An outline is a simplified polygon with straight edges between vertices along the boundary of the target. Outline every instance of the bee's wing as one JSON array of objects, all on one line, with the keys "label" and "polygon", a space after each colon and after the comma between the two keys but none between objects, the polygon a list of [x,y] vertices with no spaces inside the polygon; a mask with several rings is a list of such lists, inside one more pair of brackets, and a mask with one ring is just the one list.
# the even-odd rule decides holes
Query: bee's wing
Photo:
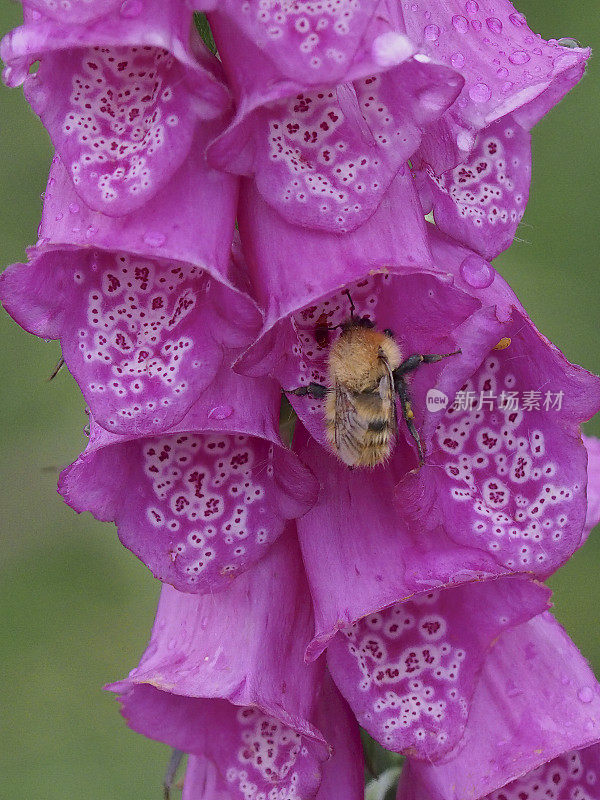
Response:
[{"label": "bee's wing", "polygon": [[368,424],[357,408],[353,393],[337,382],[335,388],[334,443],[339,456],[344,462],[351,465],[356,463],[363,449],[363,444]]},{"label": "bee's wing", "polygon": [[379,393],[382,403],[382,415],[389,421],[393,431],[393,435],[395,436],[398,428],[398,424],[395,389],[393,373],[386,357],[380,356],[381,360],[385,366],[386,372],[379,382]]}]

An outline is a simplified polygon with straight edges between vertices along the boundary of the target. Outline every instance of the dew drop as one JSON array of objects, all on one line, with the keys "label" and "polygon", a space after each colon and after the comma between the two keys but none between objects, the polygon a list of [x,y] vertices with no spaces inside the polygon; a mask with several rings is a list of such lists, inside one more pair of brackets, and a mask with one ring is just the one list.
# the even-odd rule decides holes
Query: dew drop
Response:
[{"label": "dew drop", "polygon": [[497,34],[501,33],[502,29],[502,23],[500,19],[493,17],[486,19],[486,24],[489,30]]},{"label": "dew drop", "polygon": [[477,83],[469,89],[469,96],[474,102],[478,102],[482,103],[487,102],[491,98],[492,92],[490,88],[487,84],[483,83]]},{"label": "dew drop", "polygon": [[471,25],[475,31],[479,32],[482,28],[482,23],[478,20],[472,20]]},{"label": "dew drop", "polygon": [[143,8],[143,4],[142,0],[124,0],[120,8],[120,14],[124,17],[128,18],[132,18],[138,16],[141,12]]},{"label": "dew drop", "polygon": [[502,67],[497,70],[497,76],[500,78],[506,78],[509,74],[509,70],[503,67]]},{"label": "dew drop", "polygon": [[69,207],[69,211],[71,214],[75,214],[79,212],[80,208],[80,206],[76,203],[70,203],[68,209]]},{"label": "dew drop", "polygon": [[460,15],[454,15],[452,18],[452,22],[453,26],[458,32],[462,33],[466,33],[468,29],[468,20],[464,16]]},{"label": "dew drop", "polygon": [[526,51],[522,50],[518,50],[509,55],[509,61],[513,64],[517,65],[521,65],[527,63],[530,59],[530,55]]},{"label": "dew drop", "polygon": [[159,247],[165,244],[166,240],[166,236],[159,232],[147,232],[143,237],[143,241],[147,244],[152,247]]},{"label": "dew drop", "polygon": [[208,414],[208,419],[224,420],[231,416],[233,412],[233,407],[230,405],[221,405],[213,408]]},{"label": "dew drop", "polygon": [[436,25],[427,25],[424,30],[424,35],[427,40],[431,41],[435,41],[439,37],[440,33],[440,28]]},{"label": "dew drop", "polygon": [[459,52],[454,52],[451,57],[451,63],[454,68],[458,69],[465,65],[465,58],[463,54]]},{"label": "dew drop", "polygon": [[374,41],[372,47],[372,55],[377,64],[383,67],[390,67],[401,63],[411,56],[414,51],[414,47],[408,37],[393,31],[389,31],[378,36]]},{"label": "dew drop", "polygon": [[557,44],[563,47],[573,49],[580,48],[580,43],[576,40],[572,38],[567,37],[557,40]]},{"label": "dew drop", "polygon": [[479,11],[479,7],[478,3],[473,0],[468,0],[465,4],[465,9],[467,13],[476,13]]},{"label": "dew drop", "polygon": [[480,256],[474,254],[466,257],[462,262],[460,266],[460,273],[464,280],[473,288],[482,289],[489,287],[494,279],[494,272],[490,265]]},{"label": "dew drop", "polygon": [[526,25],[526,19],[522,14],[518,13],[514,13],[508,16],[511,23],[517,27],[521,27]]},{"label": "dew drop", "polygon": [[593,700],[594,696],[594,691],[589,687],[584,687],[578,691],[578,696],[579,700],[583,703],[589,703]]}]

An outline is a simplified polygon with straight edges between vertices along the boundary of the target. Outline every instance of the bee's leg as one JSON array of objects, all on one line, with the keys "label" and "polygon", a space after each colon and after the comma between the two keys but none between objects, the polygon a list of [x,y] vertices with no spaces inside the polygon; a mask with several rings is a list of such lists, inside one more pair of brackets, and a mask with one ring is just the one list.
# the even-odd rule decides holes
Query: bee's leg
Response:
[{"label": "bee's leg", "polygon": [[305,386],[302,386],[292,390],[288,390],[288,393],[294,394],[297,396],[309,396],[314,399],[323,399],[327,394],[330,391],[328,387],[312,382]]},{"label": "bee's leg", "polygon": [[403,375],[416,369],[422,364],[435,363],[443,359],[453,355],[461,354],[463,350],[459,349],[451,353],[443,354],[413,354],[403,361],[394,371],[394,377]]},{"label": "bee's leg", "polygon": [[419,461],[419,466],[422,466],[424,462],[424,456],[421,442],[419,434],[414,423],[414,414],[412,409],[408,387],[404,379],[400,376],[395,376],[395,389],[398,394],[401,406],[403,417],[410,433],[416,444]]},{"label": "bee's leg", "polygon": [[164,800],[170,800],[172,786],[178,769],[184,755],[185,755],[183,751],[173,748],[171,755],[163,781],[163,786]]}]

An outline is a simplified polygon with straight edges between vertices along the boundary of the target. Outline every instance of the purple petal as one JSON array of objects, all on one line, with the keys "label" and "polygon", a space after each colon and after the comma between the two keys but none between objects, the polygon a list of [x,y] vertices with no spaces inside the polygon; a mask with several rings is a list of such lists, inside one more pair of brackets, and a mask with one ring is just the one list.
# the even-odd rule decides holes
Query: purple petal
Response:
[{"label": "purple petal", "polygon": [[[0,52],[6,64],[5,79],[11,86],[24,81],[26,97],[45,125],[80,197],[91,207],[113,216],[122,216],[140,207],[166,185],[189,153],[198,119],[222,115],[229,103],[228,91],[218,78],[219,66],[205,54],[198,61],[189,46],[191,15],[182,4],[166,4],[158,0],[151,0],[141,17],[132,19],[115,12],[104,17],[93,26],[61,25],[51,20],[28,23],[5,37]],[[35,61],[41,62],[37,73],[28,75],[28,67]]]},{"label": "purple petal", "polygon": [[[334,797],[342,797],[346,800],[363,800],[363,775],[362,748],[356,722],[347,706],[335,688],[331,680],[326,676],[316,715],[316,722],[333,751],[333,755],[321,766],[322,778],[315,800],[330,800]],[[210,800],[214,798],[218,779],[217,767],[204,757],[190,756],[186,772],[183,796],[183,800]],[[231,789],[223,796],[223,800],[233,800],[237,794]],[[257,796],[252,788],[251,798]]]},{"label": "purple petal", "polygon": [[[463,740],[450,758],[432,765],[412,758],[404,768],[397,800],[476,800],[490,796],[495,800],[525,800],[539,797],[572,798],[587,795],[562,792],[564,784],[586,785],[587,777],[576,771],[567,776],[570,764],[577,766],[577,760],[566,754],[588,747],[600,739],[600,689],[587,663],[565,633],[548,613],[503,634],[488,657],[475,693]],[[532,795],[517,795],[512,786],[506,788],[506,794],[497,791],[535,769],[542,767],[541,773],[547,776],[547,763],[561,756],[562,760],[554,793],[547,796],[539,786]],[[596,762],[596,751],[580,754],[584,764]]]},{"label": "purple petal", "polygon": [[[460,78],[449,70],[421,63],[413,59],[383,74],[374,74],[351,83],[325,86],[310,91],[297,86],[290,98],[287,91],[283,99],[254,107],[251,117],[244,99],[232,127],[209,148],[209,158],[218,166],[255,175],[259,193],[287,220],[295,224],[328,231],[343,232],[356,230],[374,213],[397,172],[418,148],[423,130],[449,107],[460,90]],[[247,163],[237,164],[240,132],[239,126],[243,126],[243,135],[247,140]]]},{"label": "purple petal", "polygon": [[[62,23],[73,23],[78,24],[87,23],[106,15],[123,6],[122,16],[128,16],[127,12],[135,9],[136,4],[130,0],[124,4],[121,0],[77,0],[69,0],[65,3],[55,0],[23,0],[24,12],[29,18],[35,21],[44,16]],[[141,12],[143,7],[141,2],[137,2]]]},{"label": "purple petal", "polygon": [[148,566],[155,576],[185,592],[217,591],[230,585],[231,579],[262,558],[284,529],[285,521],[305,512],[317,494],[314,479],[291,452],[281,444],[276,428],[279,417],[280,394],[275,382],[241,377],[224,369],[179,424],[158,437],[124,437],[113,435],[94,425],[88,447],[81,457],[61,474],[59,490],[66,502],[79,512],[89,510],[99,519],[116,523],[120,540]]},{"label": "purple petal", "polygon": [[[529,29],[523,16],[507,0],[481,0],[465,3],[461,0],[433,0],[425,4],[402,5],[407,34],[420,49],[439,63],[451,66],[463,76],[465,83],[459,99],[445,118],[442,139],[447,145],[437,148],[437,160],[430,162],[437,174],[454,166],[464,159],[464,150],[469,151],[477,132],[505,115],[516,111],[515,120],[527,129],[580,79],[589,53],[588,49],[563,47],[555,40],[545,41]],[[447,162],[447,157],[453,150],[455,154]]]},{"label": "purple petal", "polygon": [[[568,363],[562,354],[546,340],[523,314],[516,312],[502,334],[511,345],[490,354],[457,394],[454,405],[448,408],[439,421],[425,468],[396,491],[399,504],[414,503],[422,508],[416,515],[428,530],[443,523],[451,538],[462,545],[479,545],[510,571],[527,571],[546,578],[571,555],[580,543],[586,511],[585,488],[585,451],[579,435],[579,425],[596,411],[600,401],[598,380],[584,370]],[[436,508],[433,514],[427,497],[436,497]]]},{"label": "purple petal", "polygon": [[[271,60],[279,73],[295,81],[309,85],[329,80],[343,80],[373,68],[374,58],[371,52],[376,36],[391,28],[385,3],[380,0],[364,0],[358,3],[323,4],[317,7],[307,7],[291,4],[268,8],[256,1],[245,3],[240,0],[226,0],[218,3],[195,2],[195,6],[206,10],[216,9],[210,20],[220,52],[229,42],[237,52],[247,56],[248,46],[259,48]],[[369,25],[376,10],[378,19]]]},{"label": "purple petal", "polygon": [[600,774],[600,745],[593,745],[582,750],[573,750],[565,753],[512,782],[501,789],[487,796],[490,800],[533,800],[537,795],[547,798],[564,798],[570,800],[592,800],[599,795],[597,785]]},{"label": "purple petal", "polygon": [[370,219],[356,231],[341,237],[335,234],[298,228],[288,223],[264,201],[251,181],[243,179],[238,215],[242,244],[257,299],[265,313],[265,324],[261,335],[240,362],[240,368],[255,374],[264,374],[297,343],[297,337],[287,317],[315,304],[353,281],[361,281],[374,272],[428,270],[432,265],[420,204],[408,169],[401,169],[392,183],[382,203]]},{"label": "purple petal", "polygon": [[588,458],[587,471],[587,509],[585,525],[586,538],[594,527],[600,523],[600,439],[594,437],[582,436],[587,453]]},{"label": "purple petal", "polygon": [[478,136],[468,160],[438,177],[425,161],[421,162],[417,176],[427,203],[432,205],[436,224],[440,230],[476,251],[489,260],[510,246],[523,215],[528,198],[531,175],[531,156],[530,135],[509,115],[483,129]]},{"label": "purple petal", "polygon": [[[598,379],[572,365],[535,330],[529,320],[515,308],[512,319],[486,328],[474,318],[462,327],[467,338],[481,336],[477,344],[465,337],[463,355],[450,360],[440,373],[417,374],[412,382],[413,408],[427,455],[421,470],[408,472],[414,464],[414,446],[399,442],[388,465],[381,465],[372,470],[350,469],[314,441],[299,437],[295,449],[322,484],[318,502],[297,524],[315,607],[316,635],[310,651],[314,656],[342,625],[420,591],[494,575],[528,573],[544,578],[564,563],[581,543],[586,511],[586,453],[579,434],[579,424],[594,413],[600,403]],[[462,399],[468,399],[467,391],[483,399],[481,409],[438,411],[427,407],[426,394],[435,388],[438,397],[453,398],[462,384]],[[509,405],[511,391],[519,391],[531,403],[515,411]],[[511,341],[504,350],[492,350],[490,338],[494,334]],[[471,378],[460,379],[461,370],[471,371]],[[324,558],[322,544],[324,535],[329,543]],[[481,347],[488,350],[481,364]],[[539,392],[539,409],[533,393]]]},{"label": "purple petal", "polygon": [[241,798],[248,783],[255,783],[260,790],[296,788],[300,797],[314,798],[320,782],[320,764],[329,753],[322,735],[312,722],[323,673],[322,664],[304,665],[301,653],[311,631],[311,611],[294,532],[291,528],[253,572],[235,581],[225,593],[200,597],[182,594],[164,586],[151,641],[138,667],[123,681],[108,687],[119,694],[123,713],[133,730],[214,762],[212,774],[218,796]]},{"label": "purple petal", "polygon": [[456,746],[464,731],[470,703],[487,652],[501,632],[524,622],[548,608],[549,590],[525,579],[504,578],[420,595],[410,600],[367,615],[339,633],[330,643],[327,652],[328,664],[335,682],[349,702],[360,724],[387,749],[410,754],[418,758],[436,760]]},{"label": "purple petal", "polygon": [[[60,162],[54,164],[48,184],[39,246],[30,251],[30,264],[10,267],[0,279],[0,295],[9,313],[27,330],[45,338],[60,338],[65,361],[79,384],[96,422],[114,433],[135,434],[161,432],[178,422],[222,367],[227,369],[232,360],[231,349],[248,345],[257,332],[260,316],[252,301],[238,289],[239,256],[231,257],[236,191],[235,181],[207,167],[199,150],[188,159],[169,184],[170,193],[157,195],[140,211],[120,220],[90,210],[79,201]],[[205,229],[202,236],[196,235],[199,222]],[[183,209],[174,210],[184,198]],[[199,147],[206,140],[198,136]]]}]

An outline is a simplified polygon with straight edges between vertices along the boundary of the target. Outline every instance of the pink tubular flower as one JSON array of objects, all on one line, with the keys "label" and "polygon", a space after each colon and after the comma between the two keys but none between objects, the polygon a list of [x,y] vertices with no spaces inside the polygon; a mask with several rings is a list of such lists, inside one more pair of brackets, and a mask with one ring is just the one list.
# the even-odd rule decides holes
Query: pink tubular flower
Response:
[{"label": "pink tubular flower", "polygon": [[225,369],[179,423],[154,437],[116,436],[93,424],[89,445],[80,458],[60,475],[59,492],[77,512],[89,510],[100,520],[116,522],[121,542],[136,554],[158,578],[185,592],[218,591],[263,556],[283,531],[286,520],[303,514],[314,501],[317,489],[313,476],[281,442],[278,432],[280,392],[274,381],[243,378]]},{"label": "pink tubular flower", "polygon": [[[165,188],[140,210],[118,219],[89,209],[77,196],[61,162],[55,158],[48,184],[38,246],[29,250],[29,263],[12,265],[0,278],[0,296],[7,311],[28,331],[47,339],[60,339],[64,359],[80,387],[96,422],[111,432],[123,434],[158,433],[178,423],[220,370],[229,370],[235,349],[250,344],[260,323],[260,313],[240,287],[246,285],[237,245],[231,253],[237,187],[233,179],[207,167],[201,149],[214,124],[200,126],[193,151]],[[203,236],[196,234],[200,223]]]},{"label": "pink tubular flower", "polygon": [[[298,451],[327,489],[321,492],[318,503],[299,525],[320,543],[324,527],[353,560],[355,543],[365,542],[363,557],[374,566],[368,572],[385,574],[384,587],[393,587],[388,603],[420,591],[481,576],[523,572],[546,578],[574,552],[581,542],[586,510],[586,456],[578,427],[600,407],[599,379],[570,364],[533,326],[508,286],[485,260],[431,229],[422,246],[430,245],[431,261],[427,268],[416,268],[402,257],[402,228],[395,238],[384,207],[343,246],[334,235],[305,231],[301,234],[244,189],[239,221],[253,282],[265,310],[265,325],[259,339],[242,357],[239,368],[254,375],[271,374],[289,391],[312,382],[330,386],[327,363],[331,345],[338,332],[329,330],[350,318],[349,300],[342,290],[349,289],[357,316],[368,316],[380,330],[390,328],[405,357],[412,353],[463,353],[417,370],[410,386],[415,421],[426,455],[425,464],[415,475],[416,447],[400,420],[400,433],[389,462],[372,470],[349,471],[326,445],[324,400],[288,395],[303,425],[323,448],[308,443]],[[370,250],[361,248],[363,234],[372,224],[379,233]],[[339,553],[331,567],[343,576],[354,569]],[[393,542],[398,542],[399,562],[384,556]],[[286,245],[279,252],[268,246],[276,237]],[[302,260],[291,260],[286,255],[301,247]],[[347,514],[348,501],[361,513]],[[428,397],[445,401],[442,405],[428,404]],[[381,569],[373,565],[381,557]]]},{"label": "pink tubular flower", "polygon": [[327,650],[327,661],[334,681],[351,706],[360,724],[387,749],[434,761],[451,751],[460,739],[466,724],[472,697],[487,653],[502,632],[530,619],[547,607],[549,591],[523,578],[505,578],[418,595],[409,601],[397,603],[358,619],[332,639]]},{"label": "pink tubular flower", "polygon": [[423,52],[436,61],[451,66],[461,74],[464,84],[459,97],[442,119],[427,132],[419,152],[413,162],[425,210],[433,210],[436,223],[440,229],[490,260],[510,245],[527,203],[531,173],[531,148],[529,131],[582,77],[590,49],[564,46],[555,40],[546,41],[530,30],[524,17],[508,2],[437,0],[423,4],[404,4],[403,12],[407,33]]},{"label": "pink tubular flower", "polygon": [[[26,4],[26,23],[3,38],[0,54],[5,63],[4,80],[13,87],[22,83],[28,100],[45,125],[79,196],[89,207],[117,218],[139,208],[168,183],[191,151],[198,122],[220,116],[229,108],[229,92],[220,78],[220,67],[191,28],[191,14],[184,3],[149,0],[144,3],[127,2],[116,6],[105,2],[91,4],[98,17],[90,24],[89,14],[78,14],[76,8],[47,16]],[[36,73],[28,75],[28,69],[36,61],[41,62]]]},{"label": "pink tubular flower", "polygon": [[384,0],[364,0],[360,3],[348,2],[304,6],[300,4],[280,4],[269,6],[253,0],[247,3],[241,0],[194,0],[193,6],[209,13],[211,28],[228,32],[219,38],[219,45],[226,39],[236,44],[246,55],[251,48],[264,56],[278,82],[295,82],[305,85],[314,85],[333,80],[341,82],[351,80],[380,65],[382,60],[400,60],[410,54],[410,42],[396,31],[400,9]]},{"label": "pink tubular flower", "polygon": [[539,798],[580,798],[595,796],[598,764],[598,742],[600,738],[600,688],[587,663],[560,627],[548,613],[502,635],[488,657],[476,691],[463,739],[452,754],[441,763],[431,764],[411,758],[403,772],[398,792],[398,800],[504,800],[533,800]]},{"label": "pink tubular flower", "polygon": [[[139,666],[125,680],[108,687],[119,694],[126,720],[135,730],[192,754],[185,789],[189,798],[203,797],[202,787],[208,785],[221,798],[254,798],[276,788],[278,792],[306,798],[316,797],[320,784],[341,784],[353,800],[362,794],[362,769],[357,726],[330,681],[325,677],[322,661],[306,666],[301,658],[312,629],[312,615],[294,531],[290,528],[259,565],[218,595],[192,596],[164,587],[150,644]],[[336,744],[336,757],[326,763],[332,744]]]},{"label": "pink tubular flower", "polygon": [[383,73],[367,74],[351,83],[325,84],[309,90],[302,83],[274,82],[269,75],[275,68],[260,51],[249,48],[249,65],[238,60],[239,47],[232,29],[219,20],[215,31],[226,71],[238,102],[237,114],[231,125],[208,149],[208,157],[214,165],[239,174],[254,175],[260,195],[289,222],[322,230],[340,232],[352,231],[361,226],[376,210],[395,176],[419,146],[424,130],[441,116],[456,98],[462,85],[462,79],[450,69],[410,59]]}]

